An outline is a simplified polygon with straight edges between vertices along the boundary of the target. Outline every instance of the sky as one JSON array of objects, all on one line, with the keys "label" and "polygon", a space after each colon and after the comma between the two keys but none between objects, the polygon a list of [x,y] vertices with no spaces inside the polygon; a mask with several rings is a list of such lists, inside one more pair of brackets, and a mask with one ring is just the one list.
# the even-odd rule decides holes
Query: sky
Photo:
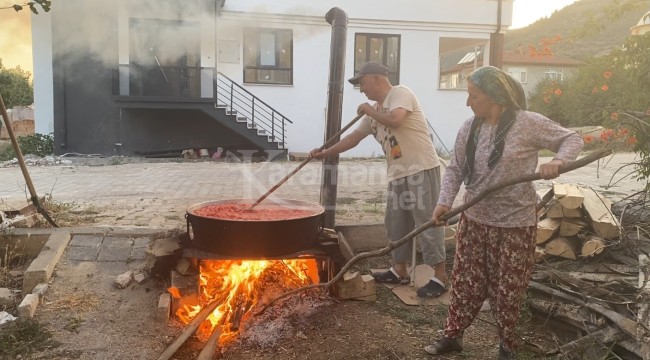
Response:
[{"label": "sky", "polygon": [[559,10],[575,2],[577,0],[514,0],[513,7],[513,17],[511,29],[514,29],[524,27],[532,23],[541,18],[550,16],[554,11]]},{"label": "sky", "polygon": [[[6,69],[20,66],[23,70],[32,71],[32,64],[30,14],[28,7],[18,12],[11,9],[1,9],[8,7],[20,1],[14,0],[0,0],[0,57]],[[562,8],[576,1],[577,0],[514,0],[513,7],[513,23],[511,29],[524,27],[533,22],[541,18],[550,16],[554,11]],[[55,1],[53,6],[56,6]]]}]

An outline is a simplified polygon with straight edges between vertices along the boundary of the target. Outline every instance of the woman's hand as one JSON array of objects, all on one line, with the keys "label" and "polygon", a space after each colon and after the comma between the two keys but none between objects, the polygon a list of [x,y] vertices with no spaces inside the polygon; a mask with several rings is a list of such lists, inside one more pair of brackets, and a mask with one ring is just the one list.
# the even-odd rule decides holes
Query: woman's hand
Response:
[{"label": "woman's hand", "polygon": [[543,179],[553,179],[559,177],[559,167],[564,165],[564,161],[558,159],[554,159],[547,163],[540,165],[539,172]]},{"label": "woman's hand", "polygon": [[437,205],[434,210],[432,216],[432,221],[436,226],[445,225],[447,221],[439,221],[440,217],[446,213],[449,212],[450,208],[446,206],[442,205]]}]

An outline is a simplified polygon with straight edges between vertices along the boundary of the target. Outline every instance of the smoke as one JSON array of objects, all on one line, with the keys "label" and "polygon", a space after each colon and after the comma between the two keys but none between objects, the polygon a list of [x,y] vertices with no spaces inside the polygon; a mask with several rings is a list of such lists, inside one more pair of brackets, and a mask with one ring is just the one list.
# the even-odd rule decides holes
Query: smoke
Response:
[{"label": "smoke", "polygon": [[12,9],[4,9],[0,11],[0,24],[2,24],[2,28],[0,32],[0,57],[5,68],[13,68],[19,66],[24,70],[31,72],[33,67],[32,58],[30,18],[30,11],[27,9],[17,12]]},{"label": "smoke", "polygon": [[171,0],[134,0],[116,1],[94,0],[66,0],[53,2],[54,29],[57,36],[54,42],[54,54],[60,58],[75,60],[90,55],[93,59],[98,60],[109,66],[115,66],[119,62],[125,62],[127,52],[130,60],[132,56],[154,60],[154,51],[158,61],[170,63],[186,56],[188,47],[198,47],[201,37],[201,22],[214,23],[214,1],[198,0],[175,1]]}]

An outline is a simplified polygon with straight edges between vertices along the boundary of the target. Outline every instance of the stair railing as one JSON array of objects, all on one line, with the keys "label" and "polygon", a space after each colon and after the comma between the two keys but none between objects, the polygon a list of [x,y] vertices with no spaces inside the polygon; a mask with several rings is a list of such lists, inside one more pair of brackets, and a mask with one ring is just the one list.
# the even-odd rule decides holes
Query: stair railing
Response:
[{"label": "stair railing", "polygon": [[280,142],[284,148],[286,141],[285,131],[286,127],[286,123],[293,123],[292,121],[259,98],[225,75],[217,71],[215,79],[215,106],[224,106],[231,111],[236,111],[238,116],[246,117],[254,129],[261,129],[266,131],[274,141]]}]

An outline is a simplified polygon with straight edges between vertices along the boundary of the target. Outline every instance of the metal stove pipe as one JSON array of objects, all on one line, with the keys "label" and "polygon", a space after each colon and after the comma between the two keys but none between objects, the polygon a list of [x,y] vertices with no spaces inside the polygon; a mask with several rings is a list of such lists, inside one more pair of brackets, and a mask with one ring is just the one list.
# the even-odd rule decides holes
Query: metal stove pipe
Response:
[{"label": "metal stove pipe", "polygon": [[[346,42],[348,18],[346,12],[338,7],[334,7],[328,11],[325,17],[327,22],[332,25],[330,52],[330,65],[328,89],[327,115],[326,126],[325,141],[329,139],[341,129],[342,109],[344,82],[345,64]],[[321,196],[320,203],[325,208],[324,221],[324,227],[333,229],[335,224],[335,214],[337,190],[338,167],[339,155],[327,157],[324,161],[322,171]]]}]

